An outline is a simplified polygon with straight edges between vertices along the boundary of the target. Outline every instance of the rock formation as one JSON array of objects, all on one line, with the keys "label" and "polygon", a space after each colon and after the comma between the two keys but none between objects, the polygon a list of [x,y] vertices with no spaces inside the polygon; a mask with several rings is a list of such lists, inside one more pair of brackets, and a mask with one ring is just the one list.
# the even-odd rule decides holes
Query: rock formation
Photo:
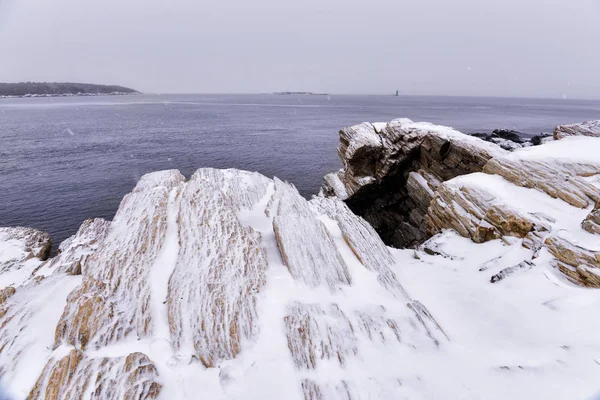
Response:
[{"label": "rock formation", "polygon": [[464,135],[450,128],[424,123],[415,123],[406,119],[398,119],[385,124],[363,124],[343,129],[340,133],[340,144],[338,150],[345,169],[326,176],[322,194],[335,195],[346,202],[352,211],[361,216],[375,228],[386,244],[401,248],[420,244],[427,236],[424,220],[432,195],[441,182],[460,175],[481,171],[490,158],[506,153],[502,148],[474,137]]},{"label": "rock formation", "polygon": [[[415,349],[434,351],[449,339],[424,304],[411,298],[396,277],[394,258],[372,228],[339,200],[320,198],[308,203],[292,185],[254,173],[231,170],[200,169],[188,181],[177,171],[162,171],[143,176],[131,193],[125,196],[113,221],[87,220],[74,236],[62,243],[55,258],[38,263],[21,285],[2,288],[0,322],[0,377],[20,396],[35,399],[91,398],[114,399],[141,399],[194,397],[193,381],[207,369],[222,368],[244,354],[269,351],[290,362],[292,374],[286,379],[296,380],[293,390],[311,396],[345,385],[337,378],[348,364],[357,363],[366,355],[386,351],[397,355]],[[287,272],[282,283],[290,293],[278,295],[268,271]],[[308,373],[326,367],[337,373],[314,380],[307,379]],[[280,325],[281,340],[258,345],[261,337],[277,336]],[[377,378],[366,369],[354,385]],[[188,386],[177,386],[178,373],[191,377]],[[379,291],[380,295],[366,299],[363,294]],[[270,298],[262,294],[270,280]],[[223,371],[223,382],[233,378]],[[260,346],[280,346],[268,351]]]},{"label": "rock formation", "polygon": [[[478,243],[509,237],[518,238],[537,255],[542,246],[552,252],[553,232],[567,230],[578,238],[568,247],[581,256],[556,262],[560,270],[577,283],[587,286],[597,286],[595,277],[581,271],[596,271],[598,264],[587,252],[594,254],[595,244],[586,232],[598,233],[598,210],[595,206],[600,200],[600,142],[591,137],[598,121],[556,127],[556,131],[581,136],[560,141],[548,142],[541,146],[522,148],[509,153],[493,145],[446,128],[407,120],[396,120],[386,124],[363,124],[341,130],[339,151],[345,169],[326,177],[322,195],[336,195],[344,200],[351,209],[371,223],[387,243],[399,247],[413,246],[448,228]],[[572,216],[581,214],[578,225],[571,224]],[[563,202],[551,202],[558,198]]]},{"label": "rock formation", "polygon": [[586,121],[586,122],[567,125],[561,125],[556,127],[554,131],[554,139],[557,140],[570,136],[581,136],[600,137],[600,120],[595,120],[593,121]]}]

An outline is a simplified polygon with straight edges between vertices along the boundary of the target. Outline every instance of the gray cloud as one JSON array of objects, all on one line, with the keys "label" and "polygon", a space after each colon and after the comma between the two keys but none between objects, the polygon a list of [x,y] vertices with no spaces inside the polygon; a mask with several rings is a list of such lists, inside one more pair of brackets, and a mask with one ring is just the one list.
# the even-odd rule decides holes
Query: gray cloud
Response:
[{"label": "gray cloud", "polygon": [[170,1],[148,0],[0,0],[0,80],[65,80],[124,84],[149,92],[264,92],[284,90],[307,90],[337,93],[389,93],[397,89],[406,94],[481,95],[600,98],[600,23],[599,0],[505,0],[500,2],[475,0],[369,0],[307,0],[294,2],[277,0]]}]

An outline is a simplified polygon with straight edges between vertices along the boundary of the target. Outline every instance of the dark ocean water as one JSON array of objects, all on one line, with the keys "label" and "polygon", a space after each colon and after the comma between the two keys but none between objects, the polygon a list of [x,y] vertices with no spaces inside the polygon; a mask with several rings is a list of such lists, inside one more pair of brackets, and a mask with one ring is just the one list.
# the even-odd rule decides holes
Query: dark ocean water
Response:
[{"label": "dark ocean water", "polygon": [[141,95],[143,96],[18,99],[0,99],[0,226],[30,226],[50,232],[56,245],[75,232],[83,220],[93,217],[112,218],[124,194],[128,193],[143,174],[151,171],[176,168],[188,177],[198,167],[235,168],[258,171],[270,177],[275,175],[291,182],[307,197],[317,192],[325,174],[341,167],[336,152],[339,128],[365,121],[386,121],[400,117],[452,126],[467,133],[488,132],[497,128],[511,128],[530,135],[551,131],[555,125],[600,118],[600,101],[432,97],[258,95]]}]

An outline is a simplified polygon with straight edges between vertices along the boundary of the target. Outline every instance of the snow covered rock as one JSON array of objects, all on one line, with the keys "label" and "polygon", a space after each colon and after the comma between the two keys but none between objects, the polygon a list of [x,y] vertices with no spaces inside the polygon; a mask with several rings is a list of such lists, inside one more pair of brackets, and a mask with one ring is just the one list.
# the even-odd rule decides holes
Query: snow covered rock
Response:
[{"label": "snow covered rock", "polygon": [[[145,174],[130,194],[125,196],[112,223],[98,219],[85,221],[76,235],[63,242],[56,257],[40,265],[21,285],[0,291],[0,378],[17,398],[43,399],[84,398],[120,399],[195,398],[201,390],[212,390],[212,398],[238,397],[235,393],[253,393],[260,398],[300,398],[321,393],[363,392],[374,395],[382,390],[400,395],[405,389],[396,385],[395,370],[382,379],[377,354],[399,359],[418,348],[430,353],[449,342],[445,333],[424,304],[408,295],[395,274],[396,260],[372,228],[337,198],[306,200],[289,184],[254,173],[232,170],[199,169],[188,181],[176,170]],[[272,379],[275,370],[284,385],[265,385],[264,379]],[[333,372],[316,380],[314,372],[326,368]]]},{"label": "snow covered rock", "polygon": [[582,224],[582,228],[591,233],[600,234],[600,202],[597,202],[594,208],[590,213],[585,219]]},{"label": "snow covered rock", "polygon": [[14,227],[0,227],[0,271],[3,275],[0,278],[0,288],[13,284],[18,284],[22,283],[39,263],[47,259],[50,254],[51,246],[50,236],[46,233],[32,228]]},{"label": "snow covered rock", "polygon": [[571,136],[583,136],[600,137],[600,120],[593,120],[580,123],[565,125],[560,125],[555,128],[554,133],[554,139],[559,140]]},{"label": "snow covered rock", "polygon": [[[232,170],[199,169],[188,181],[176,170],[147,174],[123,200],[113,221],[89,220],[61,246],[58,256],[34,268],[23,282],[0,290],[0,382],[17,399],[120,399],[251,398],[321,399],[460,398],[471,396],[491,398],[582,398],[596,390],[596,358],[600,357],[600,342],[590,333],[600,328],[597,319],[589,318],[600,304],[600,292],[586,291],[561,278],[593,280],[598,256],[597,237],[580,227],[591,208],[577,208],[540,190],[518,186],[497,175],[476,173],[437,183],[437,193],[429,183],[448,172],[437,166],[436,176],[423,170],[408,172],[407,185],[433,204],[440,200],[449,204],[445,221],[454,215],[461,224],[454,228],[469,237],[484,227],[494,234],[479,244],[446,229],[415,250],[388,249],[372,227],[337,197],[302,198],[292,185],[254,173]],[[523,246],[530,241],[541,247],[535,252]]]},{"label": "snow covered rock", "polygon": [[594,138],[580,137],[575,137],[564,140],[551,142],[544,145],[523,149],[491,160],[484,166],[484,172],[491,174],[496,174],[521,187],[534,188],[543,191],[552,197],[559,198],[576,207],[584,208],[600,200],[600,188],[589,182],[588,178],[600,174],[600,157],[598,157],[598,140]]},{"label": "snow covered rock", "polygon": [[427,214],[428,234],[433,235],[446,229],[450,229],[479,243],[501,238],[513,237],[524,240],[522,245],[532,250],[531,258],[537,257],[542,248],[546,249],[556,258],[555,265],[575,283],[592,287],[600,287],[600,281],[597,277],[600,272],[597,237],[594,233],[597,210],[591,210],[600,198],[600,190],[594,179],[600,176],[600,161],[597,157],[600,151],[600,139],[585,137],[573,137],[535,147],[518,150],[510,154],[492,159],[484,166],[484,172],[461,176],[443,183],[436,192]]},{"label": "snow covered rock", "polygon": [[427,239],[424,220],[431,195],[441,182],[463,174],[481,171],[489,159],[507,153],[498,146],[475,137],[466,135],[447,127],[420,122],[416,123],[406,119],[399,119],[386,123],[366,123],[343,129],[340,133],[340,144],[338,150],[344,169],[326,176],[322,195],[334,195],[345,201],[353,211],[367,220],[376,230],[386,243],[398,247],[414,246]]}]

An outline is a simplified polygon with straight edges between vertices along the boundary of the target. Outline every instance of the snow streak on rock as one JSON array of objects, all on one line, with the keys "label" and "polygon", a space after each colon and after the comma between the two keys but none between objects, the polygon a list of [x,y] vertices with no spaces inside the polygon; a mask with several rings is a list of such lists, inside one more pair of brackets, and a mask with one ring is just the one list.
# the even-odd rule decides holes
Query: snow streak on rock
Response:
[{"label": "snow streak on rock", "polygon": [[275,188],[274,201],[271,205],[275,210],[273,220],[273,228],[281,255],[292,276],[312,287],[324,284],[332,288],[338,285],[351,285],[351,278],[347,267],[324,224],[315,218],[307,201],[301,197],[294,187],[275,178]]},{"label": "snow streak on rock", "polygon": [[183,176],[177,171],[172,170],[147,174],[138,183],[131,194],[125,196],[107,234],[96,253],[88,261],[82,286],[69,295],[67,306],[56,329],[56,348],[65,342],[79,349],[102,347],[133,334],[140,338],[146,337],[151,334],[152,324],[150,297],[149,272],[157,257],[163,243],[166,229],[167,202],[170,191],[184,180]]},{"label": "snow streak on rock", "polygon": [[145,354],[139,353],[132,353],[126,357],[104,358],[88,358],[81,350],[71,350],[69,354],[60,360],[50,359],[28,397],[31,400],[44,400],[79,399],[85,398],[101,400],[102,399],[119,399],[138,400],[153,399],[159,396],[162,387],[157,381],[158,375],[155,367]]},{"label": "snow streak on rock", "polygon": [[181,200],[178,218],[179,252],[175,269],[169,282],[168,309],[169,322],[173,345],[176,349],[185,351],[192,347],[195,353],[206,367],[214,367],[219,361],[233,358],[241,351],[241,341],[257,334],[256,296],[265,282],[265,272],[267,268],[266,254],[260,244],[260,234],[240,223],[235,212],[242,208],[250,208],[264,195],[269,181],[263,177],[258,178],[248,173],[211,170],[198,170],[180,193]]},{"label": "snow streak on rock", "polygon": [[357,354],[358,350],[356,337],[354,333],[354,328],[337,304],[331,304],[324,308],[317,304],[303,304],[297,303],[291,305],[285,318],[287,340],[294,362],[298,368],[315,369],[319,360],[332,359],[338,361],[342,367],[347,356]]},{"label": "snow streak on rock", "polygon": [[340,200],[336,198],[315,197],[310,203],[317,213],[325,214],[338,223],[345,241],[360,262],[369,270],[377,273],[379,282],[388,290],[396,294],[400,298],[406,300],[410,299],[408,295],[397,279],[391,268],[395,263],[393,257],[388,249],[371,226],[363,219],[353,214],[347,206]]},{"label": "snow streak on rock", "polygon": [[77,233],[61,243],[58,249],[57,255],[40,266],[36,274],[46,275],[50,273],[59,273],[64,272],[71,275],[81,275],[83,267],[89,257],[97,248],[107,235],[110,222],[99,218],[84,221]]}]

